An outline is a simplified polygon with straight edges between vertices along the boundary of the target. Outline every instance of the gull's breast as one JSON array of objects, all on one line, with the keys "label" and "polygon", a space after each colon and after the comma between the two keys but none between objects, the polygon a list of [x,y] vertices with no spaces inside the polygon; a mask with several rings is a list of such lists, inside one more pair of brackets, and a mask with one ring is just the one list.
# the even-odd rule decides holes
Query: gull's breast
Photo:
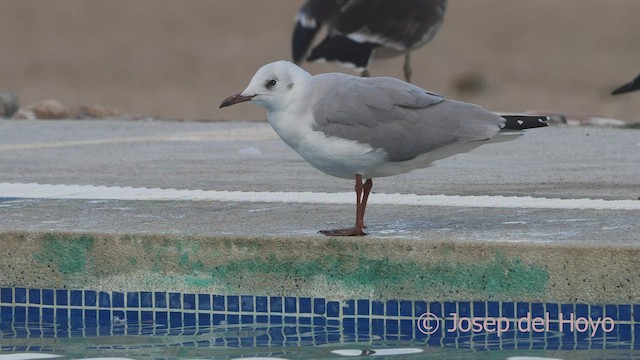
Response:
[{"label": "gull's breast", "polygon": [[365,178],[371,177],[377,168],[388,161],[386,152],[382,149],[376,149],[369,145],[333,136],[329,137],[319,131],[312,131],[305,136],[305,139],[293,148],[306,160],[314,167],[332,176],[348,179],[352,179],[357,174],[361,175]]}]

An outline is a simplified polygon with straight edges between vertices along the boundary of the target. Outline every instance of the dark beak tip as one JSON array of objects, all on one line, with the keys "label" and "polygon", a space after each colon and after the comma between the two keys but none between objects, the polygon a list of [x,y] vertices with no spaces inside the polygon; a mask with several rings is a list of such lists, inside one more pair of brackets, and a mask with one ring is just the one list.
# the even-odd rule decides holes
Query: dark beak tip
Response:
[{"label": "dark beak tip", "polygon": [[233,105],[239,103],[249,101],[256,95],[246,95],[237,94],[230,96],[227,98],[221,103],[219,108],[221,108]]}]

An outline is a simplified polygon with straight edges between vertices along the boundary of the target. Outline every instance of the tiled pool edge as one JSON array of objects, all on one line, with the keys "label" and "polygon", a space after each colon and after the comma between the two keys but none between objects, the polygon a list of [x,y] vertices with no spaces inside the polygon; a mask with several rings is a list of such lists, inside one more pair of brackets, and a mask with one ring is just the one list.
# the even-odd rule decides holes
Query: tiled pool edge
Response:
[{"label": "tiled pool edge", "polygon": [[[444,240],[418,241],[374,239],[180,237],[168,235],[127,235],[7,232],[0,235],[3,251],[0,255],[0,332],[4,338],[15,336],[58,337],[114,335],[191,335],[204,328],[263,326],[271,329],[268,336],[216,338],[214,346],[265,346],[302,345],[382,339],[416,341],[433,346],[450,346],[478,349],[602,349],[607,348],[640,349],[640,302],[637,295],[639,249],[631,247],[567,247],[507,243],[461,244]],[[508,318],[512,329],[501,337],[489,332],[452,331],[453,315],[460,317]],[[610,318],[616,323],[613,331],[597,330],[593,335],[559,325],[559,315],[593,319]],[[542,332],[515,331],[516,322],[529,316],[536,318],[550,316],[549,328]],[[437,332],[427,335],[420,330],[421,316],[429,313],[446,320]],[[39,350],[8,345],[0,351]],[[153,324],[151,333],[144,327]]]},{"label": "tiled pool edge", "polygon": [[[0,288],[0,340],[0,351],[47,351],[40,342],[30,346],[12,344],[11,340],[20,338],[57,339],[84,337],[128,335],[172,335],[175,343],[185,342],[193,346],[251,347],[276,346],[303,346],[350,342],[393,341],[407,341],[430,346],[446,346],[478,350],[533,349],[556,350],[603,349],[640,349],[640,305],[604,305],[510,302],[437,302],[390,300],[385,302],[362,299],[341,302],[322,298],[175,293],[169,292],[108,292],[89,290]],[[459,318],[509,319],[509,329],[498,335],[495,325],[487,331],[470,330],[469,322],[454,326],[454,315]],[[425,313],[445,320],[434,332],[426,332],[421,322]],[[548,323],[534,331],[532,321],[520,328],[521,319],[546,319]],[[611,319],[611,326],[587,327],[587,321],[604,319]],[[212,336],[207,334],[225,330],[233,332],[224,336]],[[570,318],[574,325],[557,320]]]}]

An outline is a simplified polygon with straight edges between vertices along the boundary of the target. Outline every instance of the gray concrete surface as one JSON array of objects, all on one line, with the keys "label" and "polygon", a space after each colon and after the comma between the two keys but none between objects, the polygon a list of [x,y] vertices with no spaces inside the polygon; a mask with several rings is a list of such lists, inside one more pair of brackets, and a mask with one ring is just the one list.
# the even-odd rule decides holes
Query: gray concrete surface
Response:
[{"label": "gray concrete surface", "polygon": [[[0,182],[55,184],[73,184],[215,190],[341,192],[352,191],[352,182],[331,177],[315,170],[290,149],[262,122],[212,122],[114,121],[0,121]],[[533,130],[517,141],[490,145],[439,162],[429,168],[394,177],[374,180],[374,199],[377,193],[528,196],[558,198],[599,198],[613,200],[637,200],[640,193],[640,130],[550,127]],[[11,199],[11,194],[0,194],[0,231],[57,231],[119,233],[143,233],[250,236],[317,236],[317,230],[353,224],[354,205],[331,205],[225,202]],[[370,237],[505,242],[576,243],[640,245],[640,210],[570,210],[387,206],[371,204],[367,214]]]}]

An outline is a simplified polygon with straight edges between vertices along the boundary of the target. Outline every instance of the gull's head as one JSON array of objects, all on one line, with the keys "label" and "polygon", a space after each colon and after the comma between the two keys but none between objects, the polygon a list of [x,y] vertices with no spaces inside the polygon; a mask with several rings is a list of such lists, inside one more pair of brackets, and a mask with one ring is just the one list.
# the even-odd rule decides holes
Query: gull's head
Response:
[{"label": "gull's head", "polygon": [[244,91],[238,94],[230,96],[221,103],[220,108],[243,102],[251,101],[266,108],[269,111],[283,109],[290,105],[302,96],[303,90],[307,85],[311,75],[293,63],[285,61],[279,61],[267,64],[257,71]]}]

